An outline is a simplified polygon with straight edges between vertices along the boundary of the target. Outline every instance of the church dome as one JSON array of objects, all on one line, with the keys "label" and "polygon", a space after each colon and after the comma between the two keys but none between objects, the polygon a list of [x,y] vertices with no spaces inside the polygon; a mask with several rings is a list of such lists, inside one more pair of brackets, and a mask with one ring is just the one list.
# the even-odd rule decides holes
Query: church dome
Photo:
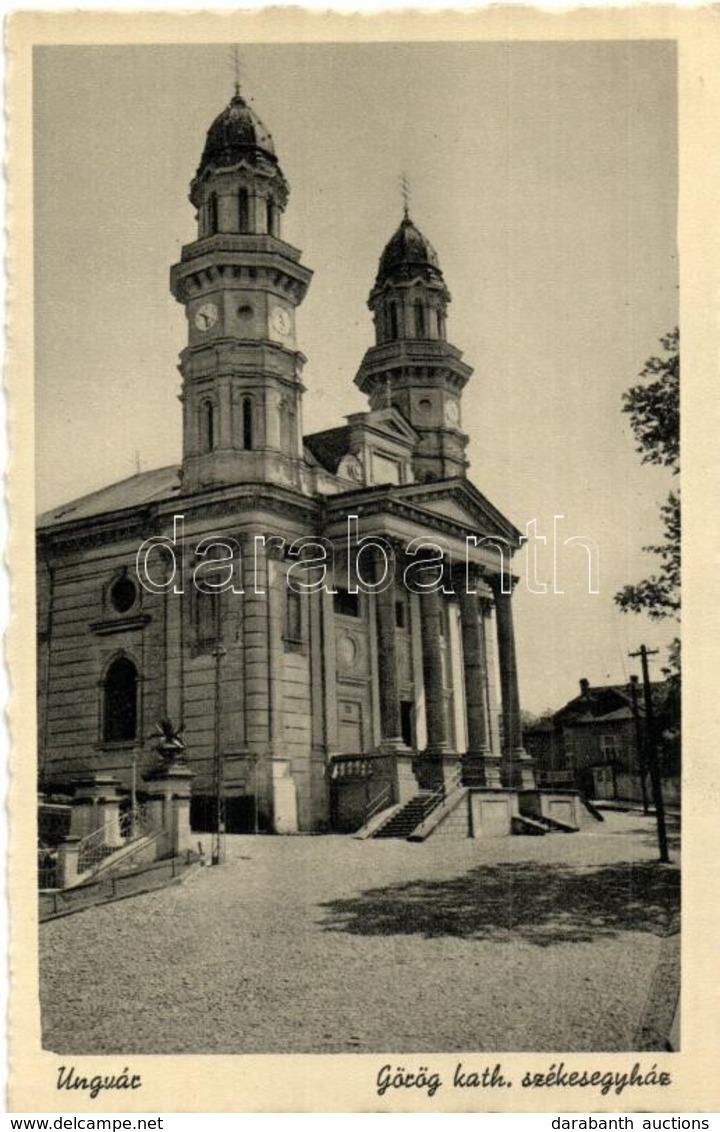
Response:
[{"label": "church dome", "polygon": [[237,91],[224,111],[214,121],[208,131],[204,149],[198,172],[202,172],[207,166],[224,167],[235,165],[244,158],[254,160],[260,152],[277,164],[277,160],[272,137],[255,112]]},{"label": "church dome", "polygon": [[399,227],[386,246],[381,256],[376,283],[376,287],[389,279],[404,278],[421,270],[429,271],[433,275],[442,278],[437,255],[430,243],[406,214]]}]

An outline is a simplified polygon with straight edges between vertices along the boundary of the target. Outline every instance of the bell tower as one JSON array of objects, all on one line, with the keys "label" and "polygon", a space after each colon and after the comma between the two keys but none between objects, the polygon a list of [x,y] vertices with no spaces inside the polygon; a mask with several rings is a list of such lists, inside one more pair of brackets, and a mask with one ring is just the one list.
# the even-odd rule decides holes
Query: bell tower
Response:
[{"label": "bell tower", "polygon": [[451,297],[439,266],[437,255],[432,246],[410,219],[406,206],[403,220],[382,254],[376,280],[367,302],[374,319],[376,344],[367,350],[355,379],[356,385],[369,397],[372,410],[394,404],[417,431],[421,437],[414,458],[414,471],[418,481],[436,480],[465,475],[468,464],[465,453],[468,438],[461,430],[461,392],[473,371],[462,359],[461,351],[446,341],[446,315]]},{"label": "bell tower", "polygon": [[171,268],[171,294],[185,306],[188,328],[188,344],[181,354],[179,367],[183,380],[183,490],[192,492],[210,486],[241,482],[275,482],[298,487],[302,454],[301,398],[304,388],[300,378],[305,359],[296,347],[295,312],[307,292],[312,272],[300,263],[301,253],[282,239],[280,230],[290,191],[277,159],[272,138],[237,86],[233,98],[210,127],[196,175],[191,183],[189,198],[197,213],[197,239],[182,249],[180,262]]}]

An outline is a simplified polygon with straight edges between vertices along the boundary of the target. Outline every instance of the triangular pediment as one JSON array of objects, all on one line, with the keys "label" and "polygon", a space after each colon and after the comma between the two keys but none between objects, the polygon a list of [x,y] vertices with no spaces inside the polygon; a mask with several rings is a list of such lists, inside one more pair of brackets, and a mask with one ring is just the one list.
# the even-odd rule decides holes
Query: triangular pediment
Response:
[{"label": "triangular pediment", "polygon": [[477,536],[499,537],[517,544],[521,532],[469,482],[457,480],[433,484],[414,485],[403,492],[407,501],[421,510],[431,512],[453,523],[463,527]]},{"label": "triangular pediment", "polygon": [[[362,414],[362,422],[367,428],[380,433],[384,433],[396,440],[400,440],[410,445],[414,445],[418,439],[418,434],[406,420],[402,414],[394,406],[381,409],[372,410]],[[351,424],[355,418],[350,417],[348,420]],[[356,419],[360,419],[359,413]]]}]

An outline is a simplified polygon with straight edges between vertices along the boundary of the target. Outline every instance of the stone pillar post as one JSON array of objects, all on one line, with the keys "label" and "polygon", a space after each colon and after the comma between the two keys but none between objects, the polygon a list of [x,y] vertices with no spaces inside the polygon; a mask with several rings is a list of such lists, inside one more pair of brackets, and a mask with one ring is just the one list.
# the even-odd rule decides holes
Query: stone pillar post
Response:
[{"label": "stone pillar post", "polygon": [[[382,588],[375,592],[378,663],[378,681],[382,748],[404,748],[401,727],[397,663],[396,614],[395,606],[396,596],[394,575],[388,585],[386,578]],[[379,548],[374,555],[375,580],[380,583],[386,567],[385,555]],[[395,565],[393,561],[387,563],[387,569],[394,572]]]},{"label": "stone pillar post", "polygon": [[59,844],[57,854],[57,886],[61,889],[71,887],[78,880],[78,862],[81,837],[68,836]]},{"label": "stone pillar post", "polygon": [[511,592],[503,593],[500,576],[494,576],[492,583],[496,612],[503,723],[503,751],[505,767],[506,785],[516,788],[533,789],[535,785],[533,763],[522,746],[521,721],[511,597]]},{"label": "stone pillar post", "polygon": [[150,825],[164,830],[166,837],[163,849],[166,854],[175,856],[184,853],[192,847],[192,835],[190,823],[190,808],[191,786],[195,774],[183,763],[176,763],[153,772],[145,777],[146,814]]},{"label": "stone pillar post", "polygon": [[486,711],[486,660],[483,647],[484,643],[480,621],[481,614],[477,594],[467,592],[465,579],[461,579],[456,589],[460,608],[465,698],[468,738],[467,752],[463,760],[463,781],[466,785],[479,786],[500,786],[499,762],[491,756],[488,739],[488,723]]},{"label": "stone pillar post", "polygon": [[71,812],[71,835],[83,838],[100,829],[104,829],[103,844],[117,848],[123,844],[119,823],[121,795],[118,789],[119,782],[113,775],[97,773],[77,784]]}]

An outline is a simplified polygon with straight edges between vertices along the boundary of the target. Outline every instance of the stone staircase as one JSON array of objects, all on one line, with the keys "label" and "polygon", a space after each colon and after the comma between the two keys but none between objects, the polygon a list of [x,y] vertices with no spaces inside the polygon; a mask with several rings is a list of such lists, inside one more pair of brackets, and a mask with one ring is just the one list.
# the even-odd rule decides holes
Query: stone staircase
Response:
[{"label": "stone staircase", "polygon": [[422,790],[398,810],[372,834],[373,839],[392,838],[406,839],[429,815],[443,801],[443,795],[437,791]]}]

